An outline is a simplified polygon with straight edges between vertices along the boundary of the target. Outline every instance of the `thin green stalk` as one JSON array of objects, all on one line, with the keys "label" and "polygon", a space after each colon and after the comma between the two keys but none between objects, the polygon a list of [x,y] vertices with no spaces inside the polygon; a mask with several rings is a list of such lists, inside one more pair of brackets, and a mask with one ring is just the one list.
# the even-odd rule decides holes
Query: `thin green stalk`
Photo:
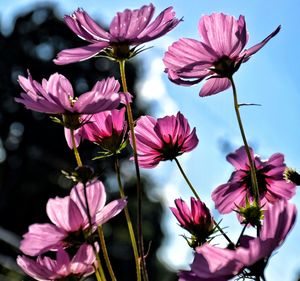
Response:
[{"label": "thin green stalk", "polygon": [[[127,223],[129,233],[132,246],[135,259],[136,268],[137,280],[137,281],[141,281],[141,270],[140,266],[138,250],[135,236],[130,216],[128,207],[126,206],[125,205],[124,211]],[[115,170],[119,187],[119,191],[121,196],[121,198],[126,198],[124,191],[123,184],[122,186],[120,167],[118,158],[115,155]]]},{"label": "thin green stalk", "polygon": [[[144,252],[143,234],[142,227],[142,192],[140,172],[138,161],[137,149],[134,128],[134,123],[131,106],[129,102],[126,104],[128,121],[129,126],[131,135],[133,151],[134,160],[137,180],[137,185],[136,183],[137,189],[137,235],[139,254],[139,258],[141,262],[141,268],[144,281],[149,281],[148,276],[145,259]],[[124,92],[128,92],[125,70],[125,60],[119,60],[119,65],[122,84],[123,90]]]},{"label": "thin green stalk", "polygon": [[[105,275],[104,272],[100,258],[96,248],[93,242],[92,244],[93,250],[95,254],[98,264],[98,272],[102,281],[106,281]],[[86,208],[86,212],[88,217],[89,224],[89,228],[92,233],[92,220],[90,212],[88,200],[86,187],[86,183],[83,183],[84,196]],[[97,275],[96,276],[97,278]]]},{"label": "thin green stalk", "polygon": [[245,224],[239,237],[237,241],[236,246],[239,246],[240,240],[244,233],[248,225],[249,224]]},{"label": "thin green stalk", "polygon": [[234,81],[232,77],[229,78],[229,79],[231,83],[233,90],[234,106],[237,119],[240,131],[243,141],[247,155],[249,161],[250,167],[251,179],[253,195],[254,195],[254,199],[258,206],[260,206],[259,197],[259,192],[257,179],[255,166],[252,158],[247,140],[243,126],[239,110],[239,105],[237,96],[237,92]]},{"label": "thin green stalk", "polygon": [[[91,245],[92,247],[98,263],[98,267],[99,268],[95,269],[95,273],[97,280],[98,281],[106,281],[106,280],[101,262],[99,255],[95,246],[93,242]],[[71,137],[72,141],[73,149],[75,157],[78,167],[82,167],[83,165],[81,160],[80,155],[76,146],[75,141],[74,130],[72,129],[70,129],[71,133]],[[86,184],[85,183],[83,184],[84,188],[84,194],[86,210],[87,215],[89,223],[90,229],[92,229],[92,221],[89,209],[89,205],[88,201],[86,188]]]},{"label": "thin green stalk", "polygon": [[74,130],[72,129],[70,129],[71,133],[71,137],[72,141],[73,149],[75,157],[78,167],[81,167],[82,166],[82,162],[77,148],[75,143],[75,139]]},{"label": "thin green stalk", "polygon": [[103,230],[101,225],[99,225],[98,228],[98,235],[100,239],[100,242],[103,255],[106,265],[110,275],[112,281],[116,281],[117,280],[114,273],[113,268],[112,268],[108,253],[107,249],[104,235]]},{"label": "thin green stalk", "polygon": [[182,175],[189,186],[191,190],[197,199],[200,200],[200,197],[190,181],[189,180],[183,169],[180,164],[177,158],[174,159]]},{"label": "thin green stalk", "polygon": [[[177,158],[174,158],[177,165],[183,177],[189,186],[195,196],[199,201],[200,199],[200,197],[190,181],[189,180],[187,176],[179,162]],[[235,245],[222,229],[214,219],[213,220],[213,221],[216,227],[224,237],[230,244]]]}]

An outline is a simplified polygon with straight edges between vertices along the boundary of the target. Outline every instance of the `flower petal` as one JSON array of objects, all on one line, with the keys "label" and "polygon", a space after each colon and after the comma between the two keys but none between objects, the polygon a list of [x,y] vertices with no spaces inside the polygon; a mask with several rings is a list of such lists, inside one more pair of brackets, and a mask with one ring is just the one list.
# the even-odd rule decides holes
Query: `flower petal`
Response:
[{"label": "flower petal", "polygon": [[57,54],[57,58],[53,60],[55,64],[62,65],[83,61],[88,59],[96,55],[105,48],[109,46],[109,43],[105,42],[99,42],[85,46],[76,48],[68,49],[62,51]]},{"label": "flower petal", "polygon": [[213,95],[223,91],[227,89],[231,86],[229,79],[225,78],[211,78],[207,80],[201,89],[199,96],[201,96],[201,97]]},{"label": "flower petal", "polygon": [[29,231],[23,236],[23,240],[21,241],[20,250],[24,253],[28,255],[33,256],[39,255],[50,250],[55,250],[63,245],[63,240],[68,234],[63,230],[54,225],[50,224],[34,224],[29,227]]}]

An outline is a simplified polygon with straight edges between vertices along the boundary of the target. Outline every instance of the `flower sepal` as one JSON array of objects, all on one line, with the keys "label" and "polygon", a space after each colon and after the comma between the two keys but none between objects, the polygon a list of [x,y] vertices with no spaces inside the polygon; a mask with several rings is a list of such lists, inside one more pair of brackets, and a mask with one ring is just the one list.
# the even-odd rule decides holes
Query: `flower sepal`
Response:
[{"label": "flower sepal", "polygon": [[135,46],[131,48],[130,48],[128,44],[122,42],[120,43],[116,43],[112,44],[112,46],[105,49],[96,56],[97,57],[104,57],[117,62],[131,59],[140,53],[153,47],[152,46],[146,48],[143,46]]},{"label": "flower sepal", "polygon": [[92,181],[95,177],[94,169],[91,167],[87,165],[83,165],[85,166],[78,167],[73,171],[69,172],[67,171],[61,170],[62,174],[68,179],[70,179],[75,182],[77,183],[80,182],[85,184],[89,181]]},{"label": "flower sepal", "polygon": [[293,183],[299,186],[300,184],[300,174],[294,169],[290,168],[286,168],[283,174],[283,178],[289,183]]},{"label": "flower sepal", "polygon": [[244,207],[240,206],[237,206],[238,209],[236,211],[241,217],[242,218],[241,223],[243,224],[255,226],[259,228],[261,227],[261,221],[263,220],[264,216],[264,210],[261,208],[264,206],[259,206],[256,201],[252,202],[249,201],[248,196],[246,196],[246,200],[245,205]]}]

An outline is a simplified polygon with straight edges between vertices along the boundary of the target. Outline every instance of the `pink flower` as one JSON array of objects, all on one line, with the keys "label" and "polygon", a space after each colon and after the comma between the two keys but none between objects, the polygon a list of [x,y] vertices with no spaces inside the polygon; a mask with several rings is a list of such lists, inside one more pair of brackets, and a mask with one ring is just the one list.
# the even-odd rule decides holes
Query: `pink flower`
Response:
[{"label": "pink flower", "polygon": [[66,277],[70,277],[73,276],[78,278],[85,277],[93,273],[94,269],[93,265],[95,261],[95,256],[91,245],[83,244],[71,260],[70,257],[62,248],[59,248],[56,254],[56,261],[48,257],[43,257],[39,256],[36,261],[25,256],[18,256],[17,261],[18,264],[26,274],[37,280],[45,281],[52,280],[61,280]]},{"label": "pink flower", "polygon": [[64,50],[59,53],[54,61],[57,64],[66,64],[85,60],[95,56],[102,51],[112,51],[112,57],[127,57],[131,51],[128,46],[136,46],[155,39],[164,35],[174,28],[180,22],[175,16],[174,10],[170,7],[161,12],[154,21],[150,22],[153,16],[155,8],[152,4],[140,7],[140,9],[132,10],[127,9],[122,12],[118,12],[112,21],[109,28],[109,32],[107,32],[100,26],[83,10],[79,9],[70,16],[65,16],[65,21],[68,26],[76,35],[90,43],[89,45],[82,47]]},{"label": "pink flower", "polygon": [[247,30],[244,16],[240,16],[238,20],[231,16],[220,13],[215,13],[209,16],[203,16],[200,20],[198,28],[202,41],[187,38],[183,38],[171,45],[165,55],[163,60],[170,80],[176,84],[188,86],[198,83],[207,77],[208,78],[201,90],[199,95],[204,96],[213,95],[225,90],[230,87],[230,82],[228,78],[240,67],[241,63],[245,62],[254,54],[258,51],[272,38],[279,32],[280,26],[261,42],[248,49],[244,50],[249,38]]},{"label": "pink flower", "polygon": [[51,75],[48,81],[44,78],[41,84],[32,79],[31,75],[29,73],[27,80],[24,76],[19,76],[19,83],[25,92],[21,93],[21,98],[16,98],[15,101],[24,104],[27,109],[50,114],[63,114],[67,115],[86,114],[92,114],[116,108],[120,102],[120,98],[118,93],[120,86],[118,81],[113,78],[109,78],[96,83],[92,90],[83,94],[78,97],[74,97],[72,85],[70,83],[67,78],[60,74],[56,73]]},{"label": "pink flower", "polygon": [[[78,145],[81,139],[86,139],[90,141],[98,144],[104,151],[112,153],[117,153],[124,140],[125,135],[127,131],[127,124],[125,120],[125,116],[126,108],[123,108],[120,110],[115,109],[110,111],[105,111],[98,113],[86,118],[89,121],[76,131],[76,135],[78,139]],[[71,148],[73,147],[71,142],[70,133],[67,136],[68,143]]]},{"label": "pink flower", "polygon": [[206,244],[196,249],[195,258],[191,266],[191,271],[184,271],[180,273],[179,281],[200,281],[204,280],[219,281],[228,280],[237,275],[242,278],[246,277],[250,278],[256,275],[262,277],[264,274],[264,270],[273,251],[281,245],[294,224],[296,216],[296,207],[284,200],[276,202],[274,205],[269,204],[268,210],[265,211],[265,216],[262,229],[259,237],[255,238],[247,236],[242,237],[240,245],[234,250],[220,248],[209,244]]},{"label": "pink flower", "polygon": [[198,143],[198,139],[196,135],[196,131],[195,127],[190,133],[190,127],[186,118],[185,118],[179,111],[175,117],[174,115],[156,119],[150,116],[141,116],[136,123],[135,131],[139,165],[144,168],[152,168],[159,164],[160,161],[171,160],[185,152],[189,152],[196,147]]},{"label": "pink flower", "polygon": [[33,256],[39,255],[50,250],[54,250],[74,244],[84,242],[83,236],[96,230],[98,225],[102,225],[110,219],[119,214],[128,202],[124,199],[114,200],[105,206],[106,198],[106,194],[105,189],[101,181],[96,181],[88,184],[86,189],[92,223],[91,231],[87,214],[84,193],[83,184],[79,183],[72,189],[70,195],[63,198],[56,197],[55,199],[49,199],[46,209],[49,218],[53,224],[48,223],[42,224],[34,224],[29,227],[29,231],[23,237],[20,248],[25,254]]},{"label": "pink flower", "polygon": [[[212,194],[212,198],[215,203],[216,208],[223,214],[230,212],[238,206],[245,206],[246,195],[252,203],[253,197],[251,185],[251,180],[249,162],[244,146],[242,147],[227,156],[227,161],[231,163],[235,168],[235,170],[227,183],[221,185],[214,190]],[[262,206],[267,202],[274,203],[279,200],[286,199],[290,199],[295,193],[296,185],[290,182],[288,182],[283,178],[283,174],[286,167],[284,160],[284,155],[280,153],[273,154],[268,160],[261,160],[258,155],[254,155],[251,148],[251,156],[255,164],[261,205]]]},{"label": "pink flower", "polygon": [[170,207],[171,210],[176,218],[180,224],[180,226],[190,232],[193,236],[190,244],[193,248],[202,244],[207,241],[208,237],[213,233],[214,227],[214,222],[209,210],[206,206],[200,199],[196,199],[191,196],[191,209],[187,206],[186,202],[181,199],[176,199],[175,202],[176,207]]}]

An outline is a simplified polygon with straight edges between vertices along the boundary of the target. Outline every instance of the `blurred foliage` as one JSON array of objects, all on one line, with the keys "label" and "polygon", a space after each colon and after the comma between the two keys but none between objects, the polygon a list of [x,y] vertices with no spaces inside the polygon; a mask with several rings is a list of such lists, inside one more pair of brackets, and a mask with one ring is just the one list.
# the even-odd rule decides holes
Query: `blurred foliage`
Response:
[{"label": "blurred foliage", "polygon": [[[119,77],[118,65],[106,59],[101,58],[64,66],[56,66],[52,60],[58,52],[66,48],[70,48],[84,45],[83,41],[76,37],[57,16],[52,6],[45,6],[36,8],[24,15],[18,16],[12,33],[6,37],[0,36],[0,90],[1,96],[0,115],[0,226],[20,236],[27,232],[29,224],[49,222],[45,210],[46,203],[49,198],[57,196],[64,196],[68,194],[72,183],[61,174],[60,170],[70,171],[76,166],[72,151],[68,147],[65,140],[62,127],[52,122],[47,115],[26,110],[22,105],[15,103],[13,98],[19,96],[21,89],[17,81],[18,75],[27,75],[28,67],[34,79],[40,82],[42,78],[47,78],[53,73],[58,72],[66,76],[71,82],[77,95],[86,91],[92,87],[96,81],[109,76]],[[111,258],[118,280],[135,280],[135,267],[124,214],[120,214],[109,223],[103,225]],[[160,224],[162,209],[160,203],[150,202],[144,194],[144,233],[146,250],[151,240],[151,245],[147,261],[150,280],[175,280],[174,274],[169,273],[156,258],[156,251],[160,245],[162,234]],[[106,184],[108,195],[108,201],[119,196],[113,168],[113,163],[108,159],[96,161],[89,160],[97,153],[97,147],[88,143],[83,143],[80,147],[84,163],[93,166],[99,177]],[[32,280],[28,277],[22,278],[21,273],[14,261],[18,252],[2,240],[0,250],[0,280]],[[124,166],[122,170],[128,198],[130,211],[135,222],[135,180],[133,166],[128,160],[130,151],[122,153]],[[137,63],[129,63],[127,69],[129,91],[136,93],[134,86],[140,71]],[[146,109],[134,107],[135,116],[144,113]],[[154,184],[144,178],[143,184],[146,189]],[[135,104],[140,104],[136,96]]]}]

